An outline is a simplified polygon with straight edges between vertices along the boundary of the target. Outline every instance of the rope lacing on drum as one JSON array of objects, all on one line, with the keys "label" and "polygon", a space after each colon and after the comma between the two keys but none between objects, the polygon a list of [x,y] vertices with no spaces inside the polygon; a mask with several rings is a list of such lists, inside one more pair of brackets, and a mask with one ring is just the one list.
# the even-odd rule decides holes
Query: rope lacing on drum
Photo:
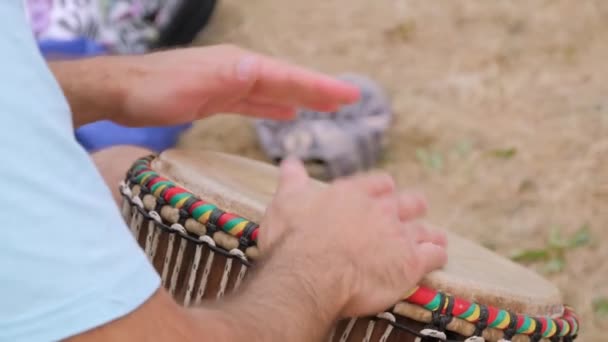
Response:
[{"label": "rope lacing on drum", "polygon": [[382,342],[386,342],[391,334],[394,327],[391,323],[395,323],[396,322],[396,318],[395,317],[392,313],[388,312],[382,312],[384,313],[379,313],[376,317],[382,320],[389,322],[387,328],[384,333],[380,338],[379,341]]},{"label": "rope lacing on drum", "polygon": [[126,182],[124,181],[125,180],[121,181],[119,185],[119,189],[121,193],[122,194],[129,197],[130,198],[132,197],[132,193],[131,190]]},{"label": "rope lacing on drum", "polygon": [[214,240],[209,236],[207,235],[202,235],[204,236],[200,236],[199,239],[200,241],[205,242],[209,245],[212,246],[216,246],[216,244]]},{"label": "rope lacing on drum", "polygon": [[256,228],[258,228],[258,225],[253,222],[248,222],[243,231],[243,233],[239,241],[241,248],[245,248],[249,246],[251,242],[252,235]]},{"label": "rope lacing on drum", "polygon": [[465,342],[484,342],[485,340],[483,337],[483,331],[488,327],[489,311],[487,306],[479,304],[480,312],[479,321],[475,325],[475,330],[472,336],[465,340]]},{"label": "rope lacing on drum", "polygon": [[[440,331],[445,332],[448,324],[452,321],[453,317],[453,310],[455,302],[453,297],[446,295],[445,298],[445,304],[439,309],[433,313],[433,324],[437,326]],[[444,315],[440,314],[444,306],[446,309]]]},{"label": "rope lacing on drum", "polygon": [[132,203],[134,203],[138,208],[143,209],[144,207],[144,205],[140,197],[134,196],[132,199]]},{"label": "rope lacing on drum", "polygon": [[443,332],[434,329],[426,328],[422,330],[421,329],[420,334],[424,337],[417,337],[414,342],[423,342],[442,341],[446,341],[447,339],[447,335]]},{"label": "rope lacing on drum", "polygon": [[142,186],[139,195],[128,196],[123,192],[123,198],[136,208],[136,209],[145,219],[153,221],[156,226],[160,229],[171,233],[175,233],[184,238],[192,242],[199,244],[204,244],[214,252],[229,258],[234,258],[239,259],[242,264],[248,267],[252,265],[249,260],[234,252],[231,253],[217,246],[215,242],[211,236],[207,235],[193,237],[186,229],[180,229],[184,226],[181,221],[179,226],[174,225],[170,226],[164,223],[158,212],[163,206],[167,204],[165,200],[161,197],[157,198],[155,209],[150,211],[146,210],[142,201],[141,198],[151,193],[147,187]]},{"label": "rope lacing on drum", "polygon": [[179,210],[179,222],[183,225],[185,225],[186,220],[190,217],[190,213],[184,208],[189,208],[198,200],[194,197],[189,197],[184,203]]},{"label": "rope lacing on drum", "polygon": [[244,253],[240,249],[234,248],[229,251],[230,254],[236,256],[242,260],[247,260],[247,258]]},{"label": "rope lacing on drum", "polygon": [[169,227],[183,234],[187,234],[187,231],[184,226],[178,223],[174,223]]},{"label": "rope lacing on drum", "polygon": [[550,341],[551,342],[560,342],[561,338],[559,337],[561,336],[555,335],[549,339]]},{"label": "rope lacing on drum", "polygon": [[206,224],[210,234],[212,234],[218,231],[218,221],[221,217],[223,213],[222,211],[216,208],[214,209],[213,209]]},{"label": "rope lacing on drum", "polygon": [[[417,337],[415,341],[417,342],[444,341],[448,340],[445,332],[447,326],[451,321],[453,317],[453,312],[452,314],[454,303],[453,298],[442,293],[439,293],[439,303],[436,309],[432,311],[431,323],[422,330],[421,329],[420,334],[426,337]],[[442,313],[445,307],[445,314]]]},{"label": "rope lacing on drum", "polygon": [[394,315],[390,314],[391,319],[386,319],[383,315],[379,315],[371,319],[380,319],[386,322],[390,325],[399,330],[405,331],[410,334],[417,337],[419,340],[424,338],[428,340],[426,341],[433,342],[461,342],[461,341],[444,338],[442,339],[434,336],[424,335],[421,331],[417,331],[408,326],[407,326],[396,321]]},{"label": "rope lacing on drum", "polygon": [[[157,211],[161,211],[163,206],[164,207],[167,204],[163,197],[162,196],[158,197],[157,196],[155,203],[155,210]],[[144,188],[148,193],[147,188],[142,187],[142,191],[141,192],[143,196]]]},{"label": "rope lacing on drum", "polygon": [[539,342],[542,338],[542,323],[539,319],[535,318],[532,318],[536,323],[535,331],[534,332],[530,337],[530,342]]},{"label": "rope lacing on drum", "polygon": [[508,312],[509,318],[509,322],[510,322],[507,328],[503,332],[503,337],[497,342],[511,342],[512,338],[516,334],[517,330],[516,328],[518,323],[518,319],[517,315],[509,311]]},{"label": "rope lacing on drum", "polygon": [[149,214],[150,217],[154,220],[159,223],[162,223],[162,220],[160,216],[157,211],[150,211]]}]

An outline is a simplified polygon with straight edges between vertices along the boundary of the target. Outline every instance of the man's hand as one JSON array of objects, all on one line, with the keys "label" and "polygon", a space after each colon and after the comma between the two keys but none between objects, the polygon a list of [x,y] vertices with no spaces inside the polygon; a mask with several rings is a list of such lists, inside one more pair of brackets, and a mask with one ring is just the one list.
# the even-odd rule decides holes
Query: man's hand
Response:
[{"label": "man's hand", "polygon": [[446,261],[445,236],[432,230],[415,220],[425,213],[426,205],[420,197],[397,193],[392,179],[384,174],[362,175],[341,180],[322,188],[313,185],[301,163],[289,159],[282,163],[279,189],[261,225],[259,241],[262,255],[238,292],[219,301],[202,303],[200,308],[180,309],[162,289],[140,308],[131,314],[106,325],[75,337],[71,342],[93,342],[111,340],[145,341],[153,340],[212,341],[286,341],[303,342],[324,340],[337,319],[378,313],[394,304],[427,273],[441,267]]},{"label": "man's hand", "polygon": [[293,272],[301,272],[303,277],[323,291],[317,291],[320,309],[324,311],[330,310],[328,317],[333,315],[332,309],[338,309],[341,317],[349,317],[375,314],[393,305],[421,280],[424,275],[443,266],[447,260],[445,235],[416,220],[425,213],[426,205],[424,200],[417,196],[397,193],[392,178],[382,173],[352,177],[338,181],[324,189],[313,186],[303,166],[295,160],[286,160],[281,167],[281,179],[278,191],[261,225],[259,242],[263,253],[274,248],[272,255],[275,259],[270,262],[274,264],[284,262],[286,267],[290,264]]},{"label": "man's hand", "polygon": [[190,122],[217,113],[231,113],[278,119],[293,119],[296,108],[303,107],[321,111],[335,111],[342,105],[352,103],[360,97],[356,87],[328,76],[291,65],[278,60],[228,45],[219,46],[186,48],[134,56],[108,56],[74,61],[50,62],[51,68],[65,92],[74,113],[76,126],[105,118],[127,126],[164,125]]}]

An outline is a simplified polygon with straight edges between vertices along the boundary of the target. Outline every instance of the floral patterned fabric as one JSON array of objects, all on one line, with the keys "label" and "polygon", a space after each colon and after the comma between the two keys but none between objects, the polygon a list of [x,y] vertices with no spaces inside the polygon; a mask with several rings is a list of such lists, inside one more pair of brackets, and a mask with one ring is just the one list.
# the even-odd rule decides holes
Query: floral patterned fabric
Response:
[{"label": "floral patterned fabric", "polygon": [[[46,58],[78,58],[101,54],[127,54],[147,52],[156,42],[159,33],[168,26],[181,18],[177,18],[178,9],[189,0],[25,0],[30,26],[41,49]],[[174,145],[182,132],[189,128],[191,124],[160,127],[125,127],[109,121],[100,121],[79,127],[75,132],[76,139],[87,151],[92,152],[112,146],[124,144],[142,146],[158,152]],[[205,0],[197,0],[202,5]]]},{"label": "floral patterned fabric", "polygon": [[159,33],[170,21],[177,8],[183,0],[25,0],[32,29],[38,41],[48,40],[63,41],[84,38],[97,42],[113,53],[142,53],[147,51],[149,47],[157,38]]}]

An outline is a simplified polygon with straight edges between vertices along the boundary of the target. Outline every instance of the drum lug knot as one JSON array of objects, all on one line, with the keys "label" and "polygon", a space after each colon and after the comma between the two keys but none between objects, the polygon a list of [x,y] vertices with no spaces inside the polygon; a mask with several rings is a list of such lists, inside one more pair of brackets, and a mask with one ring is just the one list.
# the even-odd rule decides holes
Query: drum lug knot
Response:
[{"label": "drum lug knot", "polygon": [[479,336],[472,336],[468,338],[463,342],[485,342],[485,339],[483,337]]},{"label": "drum lug knot", "polygon": [[125,181],[121,181],[119,187],[121,194],[130,198],[132,197],[132,194],[131,189],[130,189]]},{"label": "drum lug knot", "polygon": [[162,220],[158,212],[154,211],[150,211],[149,214],[149,216],[157,222],[160,223],[162,223]]},{"label": "drum lug knot", "polygon": [[507,312],[509,319],[510,324],[509,322],[508,328],[504,330],[502,339],[498,341],[501,342],[511,342],[512,339],[515,335],[517,331],[518,317],[515,313],[508,311],[510,312]]},{"label": "drum lug knot", "polygon": [[536,328],[534,332],[530,337],[530,341],[533,342],[539,342],[543,338],[542,333],[542,329],[543,325],[541,321],[539,319],[535,318],[532,319],[536,322]]},{"label": "drum lug knot", "polygon": [[180,233],[184,235],[188,234],[187,233],[187,231],[184,226],[178,223],[175,223],[170,226],[171,229]]},{"label": "drum lug knot", "polygon": [[138,207],[141,209],[144,209],[144,205],[142,201],[138,196],[134,196],[132,199],[133,203]]},{"label": "drum lug knot", "polygon": [[214,208],[211,213],[208,220],[207,221],[206,226],[209,231],[209,234],[213,235],[216,232],[222,230],[220,226],[219,228],[218,222],[220,218],[224,213],[223,211],[217,208]]},{"label": "drum lug knot", "polygon": [[467,342],[477,342],[475,341],[482,342],[486,340],[482,338],[483,334],[483,331],[487,328],[488,324],[489,313],[488,308],[484,305],[479,305],[480,310],[480,314],[478,322],[475,325],[475,330],[473,334],[474,335],[469,338],[473,338],[478,337],[482,339],[480,340],[467,340]]},{"label": "drum lug knot", "polygon": [[436,329],[442,332],[446,331],[447,326],[451,322],[453,318],[453,314],[454,300],[451,296],[441,293],[440,294],[440,301],[437,310],[432,312],[431,326],[428,328]]},{"label": "drum lug knot", "polygon": [[420,331],[419,334],[423,336],[423,337],[418,336],[415,340],[415,342],[419,342],[436,340],[445,341],[447,340],[447,335],[443,332],[433,329],[432,329],[427,328]]},{"label": "drum lug knot", "polygon": [[243,249],[250,247],[252,240],[252,235],[254,231],[258,228],[258,225],[250,221],[246,225],[244,229],[241,237],[239,240],[240,247]]},{"label": "drum lug knot", "polygon": [[431,324],[424,329],[420,331],[420,336],[416,338],[415,342],[440,341],[447,341],[447,336],[445,332],[447,326],[451,321],[453,317],[453,310],[454,302],[451,296],[439,293],[439,303],[436,309],[432,313]]}]

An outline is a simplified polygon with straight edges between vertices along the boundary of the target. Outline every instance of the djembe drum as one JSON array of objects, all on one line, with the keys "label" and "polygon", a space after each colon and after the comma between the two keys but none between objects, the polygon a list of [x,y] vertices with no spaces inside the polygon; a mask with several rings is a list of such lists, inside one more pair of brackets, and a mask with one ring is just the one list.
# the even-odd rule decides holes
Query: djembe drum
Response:
[{"label": "djembe drum", "polygon": [[[180,305],[191,306],[203,300],[220,298],[229,292],[236,291],[259,254],[256,245],[258,225],[277,185],[278,169],[272,165],[222,153],[169,150],[159,155],[144,157],[134,162],[121,188],[124,199],[122,211],[135,237],[161,276],[163,285]],[[388,310],[373,317],[356,317],[339,322],[333,329],[329,341],[552,341],[573,341],[578,333],[578,321],[572,310],[561,303],[559,289],[532,271],[452,233],[448,233],[448,263],[445,268],[427,275],[419,286]],[[320,182],[314,182],[318,186],[325,186]]]}]

